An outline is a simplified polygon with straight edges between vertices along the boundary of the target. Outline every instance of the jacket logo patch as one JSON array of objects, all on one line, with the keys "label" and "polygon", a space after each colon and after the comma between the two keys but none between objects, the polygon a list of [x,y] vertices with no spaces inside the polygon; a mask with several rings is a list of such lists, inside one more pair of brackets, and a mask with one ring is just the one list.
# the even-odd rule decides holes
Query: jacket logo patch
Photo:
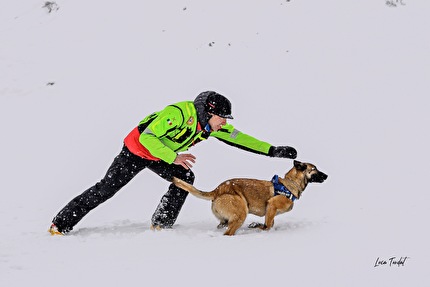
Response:
[{"label": "jacket logo patch", "polygon": [[192,116],[188,119],[187,123],[188,125],[192,125],[194,122],[194,117]]}]

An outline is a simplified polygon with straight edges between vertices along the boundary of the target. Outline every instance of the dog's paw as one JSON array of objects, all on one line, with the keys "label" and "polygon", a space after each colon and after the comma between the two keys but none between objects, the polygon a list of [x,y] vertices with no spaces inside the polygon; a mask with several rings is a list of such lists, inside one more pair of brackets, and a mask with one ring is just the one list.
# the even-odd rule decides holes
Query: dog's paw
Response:
[{"label": "dog's paw", "polygon": [[221,222],[217,227],[217,229],[223,229],[227,227],[228,227],[228,222]]},{"label": "dog's paw", "polygon": [[248,228],[257,228],[264,229],[265,225],[261,223],[254,222],[250,224],[249,224]]}]

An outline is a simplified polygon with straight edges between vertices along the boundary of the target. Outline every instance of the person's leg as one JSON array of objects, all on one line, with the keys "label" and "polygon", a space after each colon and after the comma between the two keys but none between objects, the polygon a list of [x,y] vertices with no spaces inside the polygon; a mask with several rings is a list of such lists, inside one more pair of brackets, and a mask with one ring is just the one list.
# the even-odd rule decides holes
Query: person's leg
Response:
[{"label": "person's leg", "polygon": [[[175,222],[183,205],[188,194],[188,192],[177,187],[173,184],[171,184],[167,192],[163,196],[152,217],[151,222],[153,228],[171,228]],[[191,184],[194,182],[194,174],[191,170],[187,170],[181,166],[177,165],[170,165],[164,162],[160,161],[151,164],[148,168],[153,171],[166,180],[171,181],[172,177],[174,176],[183,180]]]},{"label": "person's leg", "polygon": [[109,168],[105,176],[102,180],[73,199],[54,217],[53,222],[60,232],[65,233],[71,231],[76,224],[90,211],[110,198],[124,186],[136,175],[151,162],[130,153],[128,149],[124,147],[118,156],[116,156],[112,164]]}]

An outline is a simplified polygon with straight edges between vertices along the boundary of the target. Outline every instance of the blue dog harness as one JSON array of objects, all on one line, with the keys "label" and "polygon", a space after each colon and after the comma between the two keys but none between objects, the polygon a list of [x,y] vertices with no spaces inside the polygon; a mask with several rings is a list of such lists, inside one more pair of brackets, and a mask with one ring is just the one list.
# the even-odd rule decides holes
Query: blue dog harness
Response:
[{"label": "blue dog harness", "polygon": [[290,199],[290,200],[294,202],[297,198],[281,183],[280,184],[278,175],[274,175],[271,181],[273,184],[275,192],[275,196],[278,195],[283,195]]}]

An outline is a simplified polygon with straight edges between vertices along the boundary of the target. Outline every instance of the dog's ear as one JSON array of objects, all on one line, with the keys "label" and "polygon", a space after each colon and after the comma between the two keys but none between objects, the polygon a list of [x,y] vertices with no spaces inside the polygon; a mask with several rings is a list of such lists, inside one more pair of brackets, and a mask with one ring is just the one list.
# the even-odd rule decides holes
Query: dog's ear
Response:
[{"label": "dog's ear", "polygon": [[294,160],[294,166],[297,170],[302,171],[306,170],[307,169],[307,165],[306,164],[296,160]]}]

